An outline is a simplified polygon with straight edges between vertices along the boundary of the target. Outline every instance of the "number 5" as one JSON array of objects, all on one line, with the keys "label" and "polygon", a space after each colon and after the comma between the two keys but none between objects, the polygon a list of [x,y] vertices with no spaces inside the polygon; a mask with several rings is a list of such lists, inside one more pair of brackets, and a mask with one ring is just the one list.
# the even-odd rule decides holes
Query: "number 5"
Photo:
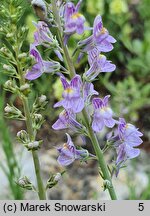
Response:
[{"label": "number 5", "polygon": [[144,203],[139,203],[139,208],[138,209],[139,211],[143,211],[144,209]]}]

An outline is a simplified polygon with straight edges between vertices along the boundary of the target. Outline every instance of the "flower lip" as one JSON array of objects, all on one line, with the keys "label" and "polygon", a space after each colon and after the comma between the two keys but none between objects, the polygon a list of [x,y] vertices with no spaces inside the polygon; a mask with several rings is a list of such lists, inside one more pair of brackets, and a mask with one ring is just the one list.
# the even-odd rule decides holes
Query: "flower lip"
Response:
[{"label": "flower lip", "polygon": [[69,84],[63,75],[61,78],[62,84],[64,88],[64,91],[62,95],[63,99],[55,104],[54,107],[58,107],[63,106],[65,110],[72,109],[74,113],[76,113],[81,112],[84,107],[84,99],[82,97],[81,91],[82,87],[82,83],[81,78],[79,75],[75,75],[70,82]]},{"label": "flower lip", "polygon": [[65,28],[64,43],[67,44],[67,42],[70,36],[75,33],[80,34],[82,34],[84,32],[85,28],[84,26],[85,18],[83,15],[78,12],[80,7],[80,5],[82,1],[80,0],[77,4],[76,6],[71,2],[66,3],[65,8],[64,14]]},{"label": "flower lip", "polygon": [[141,151],[137,148],[136,147],[140,145],[142,143],[142,139],[140,138],[143,134],[133,125],[129,123],[125,123],[127,122],[123,119],[125,118],[119,118],[119,121],[117,122],[118,126],[118,130],[113,138],[114,138],[114,145],[116,149],[117,155],[116,165],[117,167],[117,171],[116,175],[118,175],[121,164],[125,162],[127,159],[131,159],[136,157],[139,156],[140,152]]},{"label": "flower lip", "polygon": [[81,17],[83,17],[83,15],[79,13],[75,13],[70,17],[73,19],[77,19]]},{"label": "flower lip", "polygon": [[74,162],[76,160],[84,159],[87,155],[88,151],[84,149],[80,150],[76,149],[76,148],[73,143],[69,134],[66,133],[67,137],[67,143],[64,144],[63,147],[60,147],[57,149],[59,153],[59,156],[57,160],[59,164],[61,164],[63,166],[67,166]]},{"label": "flower lip", "polygon": [[103,126],[107,126],[109,128],[115,127],[114,126],[116,122],[112,117],[113,116],[113,112],[112,112],[111,108],[108,107],[108,97],[109,99],[110,95],[108,95],[103,98],[104,99],[98,98],[93,98],[92,103],[94,108],[94,112],[92,124],[92,127],[95,132],[99,132],[105,127]]},{"label": "flower lip", "polygon": [[72,94],[74,92],[73,88],[69,87],[65,89],[65,92],[69,94]]}]

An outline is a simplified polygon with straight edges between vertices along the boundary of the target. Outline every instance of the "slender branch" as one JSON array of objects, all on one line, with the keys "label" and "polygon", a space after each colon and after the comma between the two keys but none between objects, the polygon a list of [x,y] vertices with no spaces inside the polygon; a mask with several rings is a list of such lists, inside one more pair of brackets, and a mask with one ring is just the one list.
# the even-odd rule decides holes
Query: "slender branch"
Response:
[{"label": "slender branch", "polygon": [[[36,177],[38,189],[38,195],[40,200],[45,200],[46,198],[45,190],[43,184],[42,178],[41,176],[40,165],[38,156],[37,151],[33,150],[32,149],[32,154],[34,165]],[[29,105],[28,100],[26,97],[23,97],[21,98],[23,103],[24,112],[26,119],[26,124],[28,135],[29,133],[30,140],[35,141],[35,137],[32,125],[32,121],[30,113]],[[17,60],[16,58],[17,66],[18,73],[20,77],[20,85],[24,85],[25,83],[24,75],[23,74],[21,70],[20,64],[18,58]],[[15,53],[17,54],[16,56],[17,59],[18,54],[19,53]]]},{"label": "slender branch", "polygon": [[[103,174],[104,180],[108,180],[109,181],[111,186],[109,187],[108,188],[109,193],[112,200],[116,200],[117,199],[116,194],[114,189],[109,171],[106,163],[104,159],[103,153],[99,145],[97,138],[90,125],[90,118],[86,109],[85,107],[83,111],[82,110],[83,117],[85,121],[90,139],[94,149],[99,162],[99,165]],[[52,4],[53,12],[55,20],[58,26],[58,36],[61,44],[64,51],[65,61],[66,59],[66,64],[70,73],[70,78],[74,77],[75,73],[76,74],[74,66],[69,54],[67,47],[67,46],[64,45],[62,36],[63,34],[61,23],[58,11],[55,0],[52,0],[51,2]]]},{"label": "slender branch", "polygon": [[57,9],[56,2],[57,1],[53,0],[50,2],[52,3],[53,13],[57,27],[58,27],[58,37],[64,53],[65,61],[66,65],[69,70],[71,78],[72,77],[74,77],[76,73],[75,70],[72,60],[71,60],[67,46],[64,45],[64,42],[62,37],[63,31],[61,24],[61,23],[58,10]]}]

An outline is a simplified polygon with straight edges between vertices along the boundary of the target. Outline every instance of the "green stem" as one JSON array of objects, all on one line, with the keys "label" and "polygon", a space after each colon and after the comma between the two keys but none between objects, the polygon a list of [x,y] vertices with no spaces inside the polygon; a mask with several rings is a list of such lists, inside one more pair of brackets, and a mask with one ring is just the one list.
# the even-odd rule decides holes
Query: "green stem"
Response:
[{"label": "green stem", "polygon": [[104,180],[108,180],[109,181],[111,186],[109,187],[108,188],[109,193],[112,200],[116,200],[117,199],[116,195],[112,182],[111,176],[108,169],[106,162],[105,162],[103,153],[99,145],[99,143],[97,139],[96,135],[93,131],[90,125],[90,119],[86,109],[85,108],[82,112],[86,125],[90,139],[92,143],[93,147],[99,162],[99,166],[101,169],[104,179]]},{"label": "green stem", "polygon": [[[109,181],[111,186],[109,187],[108,188],[109,193],[112,200],[116,200],[117,199],[115,191],[112,183],[111,176],[108,169],[106,162],[105,162],[103,153],[99,145],[97,138],[90,125],[90,118],[86,109],[85,107],[83,111],[82,110],[83,117],[87,127],[88,133],[89,136],[94,149],[97,157],[98,158],[99,166],[101,169],[103,176],[104,180],[108,180]],[[69,53],[66,45],[65,47],[63,41],[62,36],[63,32],[62,29],[58,11],[56,5],[56,1],[54,0],[51,1],[52,4],[53,12],[55,20],[58,26],[58,36],[61,44],[64,51],[64,54],[67,66],[70,73],[70,78],[73,78],[76,73],[75,70],[73,63],[69,55]]]},{"label": "green stem", "polygon": [[62,28],[60,19],[56,4],[56,2],[57,1],[53,0],[51,2],[53,10],[53,14],[55,19],[56,24],[58,28],[58,37],[62,48],[64,53],[65,62],[68,69],[69,69],[70,75],[72,77],[74,77],[76,73],[75,70],[73,63],[71,59],[68,51],[67,46],[64,45],[64,42],[62,36],[63,30]]},{"label": "green stem", "polygon": [[[44,187],[41,175],[39,159],[38,156],[37,151],[33,150],[32,153],[32,154],[34,165],[36,177],[38,189],[38,195],[40,200],[45,200],[46,198],[45,190]],[[24,111],[25,116],[26,120],[26,124],[28,135],[29,133],[30,140],[35,141],[35,137],[32,125],[32,121],[30,113],[29,105],[28,100],[26,97],[22,97],[22,99]],[[25,83],[24,77],[22,73],[20,65],[18,59],[17,60],[17,65],[18,73],[20,77],[20,85],[24,85]]]}]

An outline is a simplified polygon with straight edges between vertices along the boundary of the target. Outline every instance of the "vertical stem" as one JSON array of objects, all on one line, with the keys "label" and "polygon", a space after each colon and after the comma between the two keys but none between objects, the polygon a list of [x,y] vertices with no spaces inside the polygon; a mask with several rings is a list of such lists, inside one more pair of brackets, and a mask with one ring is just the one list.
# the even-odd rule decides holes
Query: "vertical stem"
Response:
[{"label": "vertical stem", "polygon": [[55,19],[56,24],[58,28],[58,37],[62,48],[64,53],[65,62],[67,67],[69,70],[71,77],[74,77],[76,73],[75,70],[73,63],[70,57],[69,52],[67,48],[68,47],[64,45],[64,42],[62,36],[63,30],[62,28],[60,19],[58,10],[57,9],[56,2],[57,1],[53,0],[51,2],[53,10],[53,14]]},{"label": "vertical stem", "polygon": [[[34,164],[35,171],[37,183],[38,189],[38,195],[40,200],[45,200],[46,198],[45,190],[43,184],[42,178],[41,176],[40,165],[38,156],[37,151],[33,150],[32,152],[32,156]],[[25,116],[26,120],[26,124],[28,135],[29,133],[30,140],[35,141],[35,137],[34,132],[32,126],[32,121],[30,113],[29,105],[28,100],[26,97],[22,97],[22,99],[24,111]],[[20,78],[20,85],[24,85],[25,83],[24,77],[22,73],[18,59],[17,60],[17,67]]]},{"label": "vertical stem", "polygon": [[[45,190],[43,184],[42,178],[41,176],[40,165],[38,156],[37,151],[33,150],[32,153],[33,160],[34,164],[35,172],[37,181],[38,191],[39,198],[40,200],[44,200],[46,199]],[[23,100],[24,111],[26,119],[26,123],[27,129],[30,139],[30,140],[34,140],[34,132],[32,126],[32,122],[30,114],[29,106],[28,101],[26,98],[21,99]]]},{"label": "vertical stem", "polygon": [[101,169],[104,179],[104,180],[108,180],[110,182],[111,186],[109,187],[108,188],[110,196],[112,200],[116,200],[117,198],[112,182],[111,176],[108,169],[106,162],[105,162],[103,153],[99,145],[99,143],[97,139],[96,135],[93,131],[89,123],[90,123],[90,119],[86,109],[85,107],[84,110],[82,112],[86,125],[90,139],[92,143],[93,147],[99,162],[99,166]]},{"label": "vertical stem", "polygon": [[[112,182],[110,174],[101,149],[98,142],[97,138],[90,125],[90,118],[87,111],[86,112],[86,108],[84,108],[83,112],[82,110],[83,117],[85,121],[90,139],[96,154],[97,158],[98,158],[99,166],[101,169],[104,179],[109,181],[111,185],[108,189],[110,196],[112,200],[116,200],[117,199],[116,195]],[[55,0],[52,0],[51,2],[52,4],[53,12],[55,20],[58,26],[58,36],[61,44],[64,51],[65,60],[66,60],[69,72],[70,72],[70,78],[71,78],[76,74],[74,66],[69,54],[67,47],[67,46],[64,45],[62,37],[63,32],[62,30],[61,23]]]}]

